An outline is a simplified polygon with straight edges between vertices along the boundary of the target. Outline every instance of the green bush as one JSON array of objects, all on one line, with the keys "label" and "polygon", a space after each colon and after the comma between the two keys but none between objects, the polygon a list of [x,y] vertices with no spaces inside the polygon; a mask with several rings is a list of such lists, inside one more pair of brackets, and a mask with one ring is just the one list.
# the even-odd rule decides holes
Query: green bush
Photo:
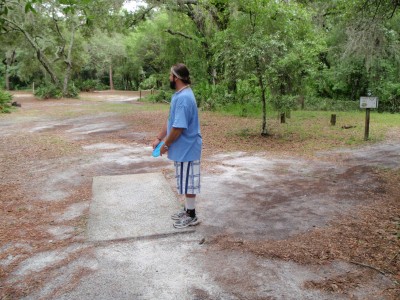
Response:
[{"label": "green bush", "polygon": [[0,89],[0,113],[10,113],[11,111],[11,107],[12,95],[9,93]]},{"label": "green bush", "polygon": [[236,101],[242,104],[255,103],[253,102],[259,103],[260,101],[261,92],[259,86],[253,81],[255,80],[238,80],[237,83],[237,88],[235,98]]},{"label": "green bush", "polygon": [[205,82],[195,85],[193,89],[195,94],[198,107],[200,107],[205,110],[214,111],[219,109],[226,104],[230,103],[235,102],[235,98],[233,94],[229,93],[228,89],[223,85],[212,85],[208,83]]},{"label": "green bush", "polygon": [[79,90],[74,86],[72,85],[68,87],[67,93],[63,96],[62,88],[52,84],[47,84],[36,89],[34,95],[42,99],[48,99],[52,98],[59,99],[63,97],[70,98],[77,98],[79,94]]},{"label": "green bush", "polygon": [[379,97],[378,111],[381,112],[385,112],[383,111],[394,113],[399,113],[400,111],[400,83],[397,83],[389,82],[384,85],[380,91],[378,91]]},{"label": "green bush", "polygon": [[82,82],[76,82],[75,85],[80,91],[89,92],[91,92],[97,90],[97,91],[102,90],[107,90],[109,87],[106,85],[100,82],[100,80],[96,79],[89,79]]},{"label": "green bush", "polygon": [[67,90],[67,93],[63,95],[66,98],[78,98],[80,90],[79,92],[79,90],[76,86],[72,85],[70,85]]},{"label": "green bush", "polygon": [[358,110],[359,108],[359,102],[357,101],[348,101],[332,99],[316,97],[315,97],[310,96],[305,98],[304,104],[304,108],[305,110],[328,111],[351,111]]},{"label": "green bush", "polygon": [[151,75],[151,76],[143,80],[144,81],[140,83],[140,88],[143,89],[153,89],[157,87],[157,77],[155,75]]},{"label": "green bush", "polygon": [[46,99],[55,98],[57,99],[62,98],[62,89],[54,85],[50,84],[42,86],[41,86],[36,89],[34,95],[42,99]]},{"label": "green bush", "polygon": [[158,103],[163,102],[167,102],[169,103],[173,94],[173,90],[169,91],[161,90],[161,91],[154,93],[156,94],[146,96],[146,101],[147,101]]},{"label": "green bush", "polygon": [[286,95],[282,96],[271,96],[271,103],[276,111],[283,112],[289,111],[292,110],[296,110],[298,106],[298,96]]}]

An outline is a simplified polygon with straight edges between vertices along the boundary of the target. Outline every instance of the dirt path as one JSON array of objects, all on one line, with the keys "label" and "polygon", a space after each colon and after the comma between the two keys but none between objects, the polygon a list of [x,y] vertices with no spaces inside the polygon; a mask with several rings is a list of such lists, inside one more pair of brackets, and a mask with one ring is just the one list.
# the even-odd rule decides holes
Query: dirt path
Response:
[{"label": "dirt path", "polygon": [[[226,138],[221,128],[233,126],[237,120],[220,117],[220,121],[204,113],[202,121],[206,124],[219,124],[217,132],[210,126],[204,126],[205,146],[203,165],[203,189],[198,208],[202,222],[193,235],[146,241],[132,241],[102,245],[86,243],[85,232],[91,193],[91,185],[93,176],[132,174],[162,171],[174,188],[172,164],[166,159],[151,158],[149,145],[166,114],[165,110],[150,111],[139,108],[145,105],[136,101],[138,94],[133,92],[82,94],[83,100],[61,100],[39,101],[24,93],[17,93],[15,98],[23,107],[11,115],[0,115],[0,281],[0,299],[81,299],[86,290],[87,299],[133,299],[174,299],[182,293],[189,293],[191,299],[393,299],[399,298],[399,240],[397,236],[399,220],[400,140],[355,149],[320,152],[314,157],[300,157],[273,151],[244,152],[252,145],[227,147],[230,151],[220,151],[218,142]],[[120,289],[112,290],[105,284],[95,297],[93,285],[119,276]],[[180,265],[172,272],[171,257]],[[270,140],[269,149],[279,149],[279,145]],[[141,281],[141,285],[132,285],[132,278]],[[184,268],[184,262],[190,262],[194,268]],[[171,281],[171,271],[177,278]]]}]

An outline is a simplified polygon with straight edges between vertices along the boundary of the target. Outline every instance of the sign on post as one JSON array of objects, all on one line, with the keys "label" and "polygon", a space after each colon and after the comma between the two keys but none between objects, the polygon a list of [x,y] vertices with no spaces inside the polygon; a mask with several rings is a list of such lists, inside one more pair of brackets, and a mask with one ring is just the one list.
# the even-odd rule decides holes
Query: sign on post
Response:
[{"label": "sign on post", "polygon": [[367,141],[369,137],[369,133],[370,113],[370,109],[373,108],[377,108],[378,106],[378,98],[376,97],[360,97],[360,108],[364,108],[366,109],[366,113],[365,128],[364,140]]},{"label": "sign on post", "polygon": [[360,97],[360,108],[377,108],[378,106],[378,98],[376,97]]}]

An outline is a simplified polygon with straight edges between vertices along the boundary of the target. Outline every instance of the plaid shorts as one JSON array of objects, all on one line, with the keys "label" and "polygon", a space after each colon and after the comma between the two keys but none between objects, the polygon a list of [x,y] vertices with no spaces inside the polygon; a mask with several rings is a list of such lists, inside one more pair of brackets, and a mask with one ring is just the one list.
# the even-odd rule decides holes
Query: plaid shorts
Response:
[{"label": "plaid shorts", "polygon": [[179,194],[200,194],[200,160],[195,161],[185,162],[174,162],[176,172],[175,175],[177,182],[177,188]]}]

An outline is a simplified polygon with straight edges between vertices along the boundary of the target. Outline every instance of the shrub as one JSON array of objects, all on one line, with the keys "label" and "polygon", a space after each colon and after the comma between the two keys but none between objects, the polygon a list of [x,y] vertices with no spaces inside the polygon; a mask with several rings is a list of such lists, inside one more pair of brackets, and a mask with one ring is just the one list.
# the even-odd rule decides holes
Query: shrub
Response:
[{"label": "shrub", "polygon": [[271,96],[271,102],[275,110],[280,112],[284,112],[297,109],[298,103],[298,96],[286,95],[282,96]]},{"label": "shrub", "polygon": [[9,93],[0,89],[0,113],[10,113],[11,111],[11,107],[12,95]]},{"label": "shrub", "polygon": [[157,87],[157,77],[155,75],[151,75],[151,76],[143,80],[144,81],[140,83],[140,88],[143,89],[153,89]]},{"label": "shrub", "polygon": [[167,102],[169,103],[171,99],[173,93],[172,90],[170,91],[161,90],[161,91],[154,93],[156,94],[146,96],[146,100],[152,102],[158,103],[163,102]]},{"label": "shrub", "polygon": [[234,95],[229,93],[228,89],[222,84],[218,85],[212,85],[208,83],[204,82],[198,84],[194,86],[194,91],[198,107],[200,107],[205,110],[214,111],[218,109],[222,106],[228,103],[231,103],[235,101]]},{"label": "shrub", "polygon": [[331,111],[351,111],[358,110],[359,108],[359,102],[357,101],[348,101],[332,99],[316,97],[315,97],[310,96],[305,98],[304,106],[305,110]]},{"label": "shrub", "polygon": [[67,93],[63,95],[63,97],[70,98],[78,98],[80,90],[79,92],[79,89],[74,85],[70,85],[67,90]]},{"label": "shrub", "polygon": [[378,107],[378,111],[381,112],[385,111],[393,113],[399,113],[400,111],[400,83],[396,83],[388,82],[383,87],[378,93],[380,94]]},{"label": "shrub", "polygon": [[97,90],[105,90],[109,88],[108,86],[100,82],[100,80],[96,79],[89,79],[82,82],[76,82],[75,84],[77,88],[81,91],[87,92],[91,92]]},{"label": "shrub", "polygon": [[52,84],[48,84],[37,88],[37,89],[34,94],[35,96],[40,98],[43,99],[48,99],[52,98],[59,99],[63,97],[70,98],[74,98],[78,97],[79,93],[79,91],[75,86],[71,85],[68,88],[67,92],[64,96],[61,88]]},{"label": "shrub", "polygon": [[42,99],[47,99],[54,98],[58,99],[62,97],[62,92],[61,88],[51,84],[46,84],[48,85],[41,86],[36,89],[34,95]]},{"label": "shrub", "polygon": [[253,81],[255,80],[238,80],[237,83],[237,89],[235,97],[235,100],[242,104],[247,104],[252,102],[256,102],[256,103],[260,102],[260,98],[261,92],[259,86]]}]

